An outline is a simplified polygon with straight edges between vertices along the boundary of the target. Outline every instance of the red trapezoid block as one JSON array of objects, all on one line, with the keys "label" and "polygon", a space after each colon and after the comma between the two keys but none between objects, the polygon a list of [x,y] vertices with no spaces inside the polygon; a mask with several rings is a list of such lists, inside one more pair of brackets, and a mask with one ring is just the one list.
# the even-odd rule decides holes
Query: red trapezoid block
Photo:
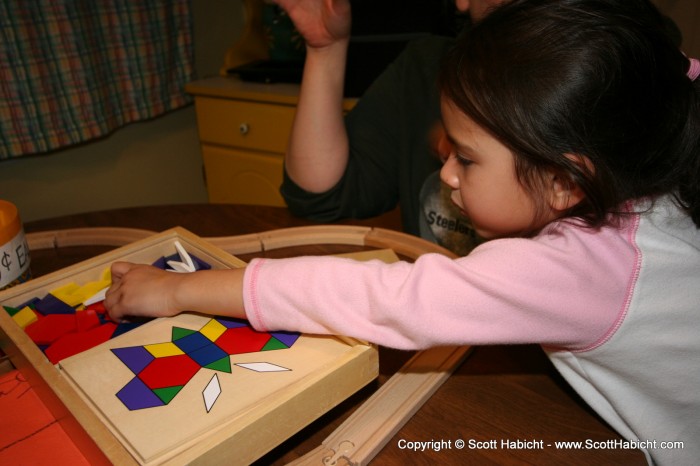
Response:
[{"label": "red trapezoid block", "polygon": [[215,342],[218,346],[229,354],[237,354],[255,352],[260,351],[265,345],[271,337],[268,333],[255,331],[249,327],[240,327],[226,330]]},{"label": "red trapezoid block", "polygon": [[40,345],[49,345],[61,337],[66,334],[75,332],[78,330],[76,314],[49,314],[26,327],[25,331],[35,344]]},{"label": "red trapezoid block", "polygon": [[137,376],[151,389],[153,389],[185,385],[197,372],[202,367],[186,354],[156,358],[141,371]]}]

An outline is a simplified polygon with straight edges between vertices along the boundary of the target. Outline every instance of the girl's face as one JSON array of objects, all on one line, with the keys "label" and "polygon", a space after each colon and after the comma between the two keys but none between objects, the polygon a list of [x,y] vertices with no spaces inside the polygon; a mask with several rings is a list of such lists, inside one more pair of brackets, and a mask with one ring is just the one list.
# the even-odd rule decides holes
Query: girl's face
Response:
[{"label": "girl's face", "polygon": [[487,239],[517,235],[534,227],[542,227],[546,222],[541,225],[533,225],[536,210],[534,202],[517,179],[515,168],[514,157],[511,151],[461,112],[451,101],[443,98],[441,102],[442,117],[447,139],[450,146],[450,153],[441,170],[441,180],[452,189],[451,199],[470,220],[477,233]]}]

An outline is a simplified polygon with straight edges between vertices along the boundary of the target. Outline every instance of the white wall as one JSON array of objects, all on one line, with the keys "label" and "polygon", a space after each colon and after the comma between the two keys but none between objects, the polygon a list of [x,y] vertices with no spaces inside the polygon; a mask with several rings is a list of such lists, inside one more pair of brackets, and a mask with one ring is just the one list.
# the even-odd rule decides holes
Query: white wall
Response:
[{"label": "white wall", "polygon": [[[46,154],[0,162],[0,198],[13,202],[18,208],[23,221],[27,221],[89,211],[143,205],[208,202],[202,171],[202,164],[193,105],[151,120],[131,124],[100,140]],[[198,78],[216,75],[221,66],[226,49],[239,37],[243,26],[243,0],[193,0],[195,63]]]}]

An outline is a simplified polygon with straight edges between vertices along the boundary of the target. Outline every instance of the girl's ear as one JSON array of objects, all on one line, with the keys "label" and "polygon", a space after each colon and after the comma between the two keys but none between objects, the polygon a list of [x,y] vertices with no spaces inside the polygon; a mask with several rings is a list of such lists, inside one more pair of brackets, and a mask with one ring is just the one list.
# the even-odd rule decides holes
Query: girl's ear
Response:
[{"label": "girl's ear", "polygon": [[[584,199],[585,195],[577,183],[576,183],[564,173],[560,172],[553,172],[550,174],[551,188],[550,207],[556,211],[563,212],[568,210],[575,206]],[[591,172],[594,170],[591,160],[586,157],[572,154],[564,154],[570,161],[579,166],[580,171]]]}]

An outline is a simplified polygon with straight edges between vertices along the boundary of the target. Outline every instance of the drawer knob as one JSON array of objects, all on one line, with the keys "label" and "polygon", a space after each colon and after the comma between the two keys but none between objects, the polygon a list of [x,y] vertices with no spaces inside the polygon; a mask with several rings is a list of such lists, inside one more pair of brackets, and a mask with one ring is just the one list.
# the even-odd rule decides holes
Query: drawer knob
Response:
[{"label": "drawer knob", "polygon": [[247,135],[250,129],[248,124],[246,123],[241,123],[239,126],[239,131],[241,135]]}]

